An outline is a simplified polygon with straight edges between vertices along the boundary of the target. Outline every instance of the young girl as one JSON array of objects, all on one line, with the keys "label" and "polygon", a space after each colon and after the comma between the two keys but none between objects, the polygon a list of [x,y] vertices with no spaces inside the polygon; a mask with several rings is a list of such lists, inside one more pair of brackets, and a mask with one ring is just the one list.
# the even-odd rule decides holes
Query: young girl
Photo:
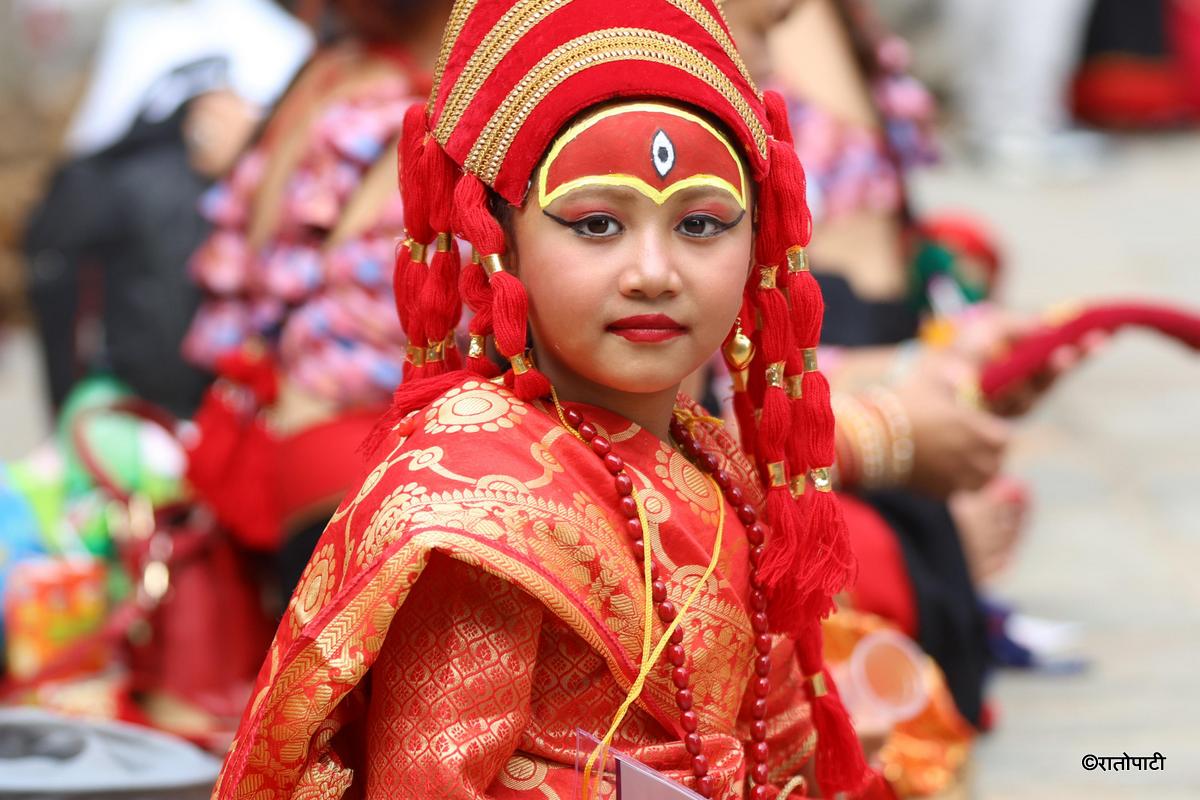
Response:
[{"label": "young girl", "polygon": [[[874,783],[822,661],[819,623],[848,574],[849,557],[836,500],[828,491],[833,435],[827,385],[814,365],[822,302],[804,261],[809,218],[782,102],[755,89],[713,0],[460,0],[451,16],[430,101],[406,117],[400,169],[407,237],[399,250],[395,275],[398,306],[409,344],[406,378],[379,430],[370,473],[335,513],[289,605],[215,792],[215,797],[574,797],[582,773],[604,771],[604,757],[576,737],[581,729],[706,797],[792,797],[862,791]],[[720,348],[737,375],[741,445],[677,391],[681,381]],[[465,354],[453,340],[464,299],[474,313]],[[460,271],[459,239],[474,247],[474,262]],[[507,368],[502,377],[487,355],[492,348]]]}]

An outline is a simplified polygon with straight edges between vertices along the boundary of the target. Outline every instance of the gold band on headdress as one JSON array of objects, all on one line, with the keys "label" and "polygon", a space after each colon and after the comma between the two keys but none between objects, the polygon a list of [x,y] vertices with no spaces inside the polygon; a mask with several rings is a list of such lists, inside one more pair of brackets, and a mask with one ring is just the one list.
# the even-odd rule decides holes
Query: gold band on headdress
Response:
[{"label": "gold band on headdress", "polygon": [[408,344],[406,354],[406,361],[416,367],[424,366],[426,358],[426,348],[419,345]]},{"label": "gold band on headdress", "polygon": [[503,254],[490,254],[482,257],[481,262],[486,274],[490,276],[500,272],[505,271],[505,266]]},{"label": "gold band on headdress", "polygon": [[509,360],[515,375],[521,375],[527,372],[532,368],[527,358],[523,354],[519,354],[511,357]]},{"label": "gold band on headdress", "polygon": [[769,477],[769,485],[772,487],[780,487],[788,485],[785,463],[781,461],[776,462],[771,462],[766,465]]},{"label": "gold band on headdress", "polygon": [[427,246],[410,238],[405,240],[409,248],[411,260],[415,262],[424,262],[426,257],[427,250]]},{"label": "gold band on headdress", "polygon": [[484,335],[478,334],[471,334],[469,339],[468,352],[468,358],[481,358],[485,356],[486,352],[486,340]]},{"label": "gold band on headdress", "polygon": [[818,371],[818,348],[806,348],[802,350],[803,366],[804,372],[814,372]]},{"label": "gold band on headdress", "polygon": [[807,678],[812,688],[812,694],[814,698],[822,697],[828,693],[828,687],[826,678],[824,672],[819,672]]},{"label": "gold band on headdress", "polygon": [[759,289],[776,289],[776,283],[777,267],[773,266],[760,266],[760,276]]},{"label": "gold band on headdress", "polygon": [[807,253],[805,248],[801,246],[793,246],[787,250],[786,254],[789,266],[789,272],[793,273],[809,271],[809,266]]},{"label": "gold band on headdress", "polygon": [[810,471],[814,486],[818,492],[832,492],[832,483],[828,468],[817,468]]},{"label": "gold band on headdress", "polygon": [[441,232],[436,235],[435,245],[437,252],[443,253],[447,253],[451,251],[452,234],[445,232]]},{"label": "gold band on headdress", "polygon": [[767,385],[774,388],[784,388],[784,374],[785,362],[784,361],[774,362],[768,365],[765,371]]},{"label": "gold band on headdress", "polygon": [[803,375],[791,375],[786,377],[786,391],[790,399],[801,399],[803,395],[802,385],[803,379]]},{"label": "gold band on headdress", "polygon": [[789,488],[791,495],[795,498],[801,497],[804,493],[806,486],[806,480],[803,474],[791,477],[789,484]]},{"label": "gold band on headdress", "polygon": [[455,334],[452,332],[442,340],[431,344],[426,348],[426,363],[438,362],[443,360],[447,351],[456,347]]}]

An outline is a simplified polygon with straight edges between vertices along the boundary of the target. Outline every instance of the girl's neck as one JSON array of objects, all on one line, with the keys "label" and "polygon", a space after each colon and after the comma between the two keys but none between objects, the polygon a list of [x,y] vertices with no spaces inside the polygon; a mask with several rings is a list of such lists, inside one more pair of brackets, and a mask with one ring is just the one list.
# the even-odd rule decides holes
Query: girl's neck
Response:
[{"label": "girl's neck", "polygon": [[621,391],[597,384],[578,375],[558,368],[556,364],[539,362],[539,367],[554,387],[560,401],[582,403],[598,407],[619,415],[638,425],[664,442],[670,442],[669,427],[679,389],[678,385],[655,392],[646,393]]}]

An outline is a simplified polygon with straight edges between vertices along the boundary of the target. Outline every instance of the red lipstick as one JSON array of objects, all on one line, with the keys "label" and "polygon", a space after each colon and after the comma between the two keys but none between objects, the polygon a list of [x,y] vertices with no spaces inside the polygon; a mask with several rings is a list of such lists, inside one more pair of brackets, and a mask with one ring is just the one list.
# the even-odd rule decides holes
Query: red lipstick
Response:
[{"label": "red lipstick", "polygon": [[607,326],[608,331],[633,342],[653,343],[666,341],[684,334],[688,329],[669,316],[662,314],[632,316],[615,321]]}]

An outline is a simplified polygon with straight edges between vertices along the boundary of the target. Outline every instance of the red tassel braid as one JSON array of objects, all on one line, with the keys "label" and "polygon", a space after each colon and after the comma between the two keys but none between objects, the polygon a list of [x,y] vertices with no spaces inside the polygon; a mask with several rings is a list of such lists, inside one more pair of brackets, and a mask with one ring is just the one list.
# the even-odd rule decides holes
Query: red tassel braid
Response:
[{"label": "red tassel braid", "polygon": [[522,400],[532,400],[549,394],[551,387],[547,378],[535,368],[525,352],[528,314],[528,299],[523,284],[502,265],[506,244],[503,230],[489,209],[486,188],[477,177],[466,173],[459,181],[455,193],[455,218],[464,238],[473,244],[489,276],[492,315],[491,322],[497,350],[513,366],[505,375],[505,383]]},{"label": "red tassel braid", "polygon": [[415,103],[406,110],[398,150],[398,171],[406,234],[397,251],[393,276],[393,285],[397,309],[409,347],[403,370],[404,383],[422,375],[426,342],[417,302],[424,282],[426,246],[434,239],[434,233],[428,219],[428,199],[424,191],[425,183],[421,174],[426,137],[425,108],[424,103]]}]

